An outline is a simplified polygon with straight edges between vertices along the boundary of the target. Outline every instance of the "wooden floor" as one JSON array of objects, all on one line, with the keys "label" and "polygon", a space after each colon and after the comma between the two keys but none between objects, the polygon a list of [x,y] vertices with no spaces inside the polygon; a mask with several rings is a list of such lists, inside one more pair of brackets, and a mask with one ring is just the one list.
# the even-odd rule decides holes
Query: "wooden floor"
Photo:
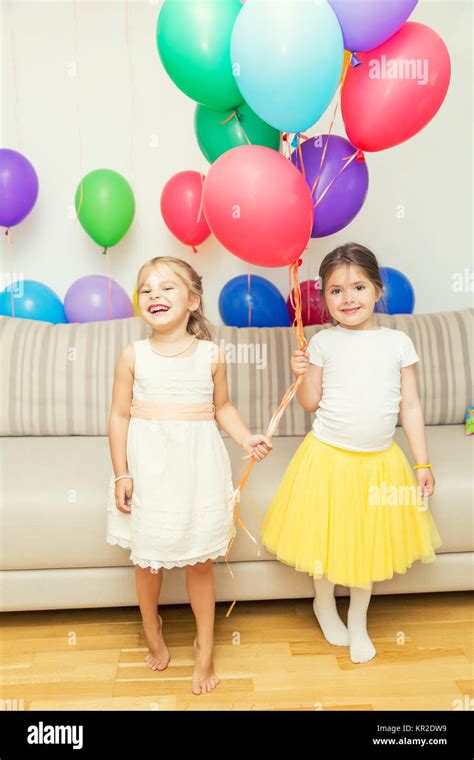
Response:
[{"label": "wooden floor", "polygon": [[[377,658],[366,664],[352,665],[347,648],[333,647],[325,642],[312,612],[312,599],[239,602],[228,619],[224,618],[228,603],[217,605],[215,663],[220,682],[212,694],[196,696],[191,693],[193,618],[190,606],[160,606],[164,621],[164,633],[171,652],[171,663],[163,673],[152,672],[144,665],[146,647],[138,608],[117,608],[3,613],[0,658],[2,696],[6,709],[41,710],[270,710],[274,709],[317,710],[438,710],[467,709],[473,695],[473,596],[466,592],[402,595],[373,597],[369,610],[369,630],[377,650]],[[342,618],[346,621],[348,598],[337,599]]]}]

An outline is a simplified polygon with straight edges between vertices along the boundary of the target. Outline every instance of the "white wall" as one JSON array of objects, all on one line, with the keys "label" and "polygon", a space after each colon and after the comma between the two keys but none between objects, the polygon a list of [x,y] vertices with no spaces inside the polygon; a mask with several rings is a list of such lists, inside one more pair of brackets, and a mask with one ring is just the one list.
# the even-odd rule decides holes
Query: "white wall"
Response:
[{"label": "white wall", "polygon": [[[231,277],[249,272],[249,266],[223,249],[212,237],[194,255],[170,236],[159,211],[160,192],[170,176],[186,168],[207,172],[208,165],[197,146],[193,126],[194,103],[176,88],[163,70],[156,51],[155,28],[161,2],[129,0],[128,47],[125,32],[126,1],[76,0],[76,27],[72,0],[54,2],[6,0],[2,7],[2,146],[22,151],[33,163],[40,179],[40,197],[31,215],[14,230],[13,257],[7,255],[7,240],[1,235],[2,272],[14,271],[50,285],[62,299],[69,285],[80,276],[93,273],[108,274],[105,257],[75,219],[73,208],[75,191],[81,176],[94,169],[108,167],[122,173],[133,186],[138,209],[127,237],[111,251],[112,276],[131,294],[138,266],[154,255],[175,255],[189,260],[204,277],[206,313],[213,322],[221,323],[216,304],[220,290]],[[411,18],[431,26],[444,38],[452,60],[452,80],[445,102],[433,121],[420,134],[396,148],[367,156],[370,179],[368,199],[359,215],[349,227],[330,237],[311,242],[300,271],[300,280],[316,276],[322,257],[336,245],[353,239],[373,249],[382,265],[397,267],[409,277],[415,288],[417,313],[450,310],[473,305],[469,286],[457,293],[453,287],[453,274],[473,270],[471,214],[472,208],[472,81],[471,4],[469,0],[421,0]],[[267,277],[288,296],[288,269],[250,267],[250,271]],[[315,127],[306,134],[314,135],[328,130],[334,103]],[[340,115],[333,132],[345,135]],[[75,60],[77,47],[77,76],[71,76],[71,67]],[[403,205],[405,218],[398,218],[397,209]]]}]

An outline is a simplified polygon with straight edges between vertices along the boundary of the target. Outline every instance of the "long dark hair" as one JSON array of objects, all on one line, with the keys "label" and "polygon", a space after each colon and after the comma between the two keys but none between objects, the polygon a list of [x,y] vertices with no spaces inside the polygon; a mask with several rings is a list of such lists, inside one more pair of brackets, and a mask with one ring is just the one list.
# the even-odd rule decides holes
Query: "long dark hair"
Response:
[{"label": "long dark hair", "polygon": [[361,268],[375,287],[383,292],[378,303],[382,312],[386,310],[386,298],[382,279],[377,260],[373,252],[361,244],[350,242],[337,247],[327,254],[321,263],[319,270],[319,274],[321,286],[321,292],[328,314],[328,321],[332,321],[333,325],[338,324],[337,320],[332,319],[328,309],[325,293],[328,280],[335,268],[343,264],[352,264]]}]

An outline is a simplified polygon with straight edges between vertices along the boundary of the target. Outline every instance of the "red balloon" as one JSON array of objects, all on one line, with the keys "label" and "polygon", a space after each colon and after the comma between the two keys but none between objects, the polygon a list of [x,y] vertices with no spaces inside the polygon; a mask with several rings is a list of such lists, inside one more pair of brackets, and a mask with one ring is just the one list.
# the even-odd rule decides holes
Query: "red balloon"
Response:
[{"label": "red balloon", "polygon": [[273,267],[285,266],[297,260],[307,245],[311,234],[313,219],[313,203],[310,192],[302,175],[290,161],[277,152],[264,146],[244,145],[231,149],[223,154],[212,164],[205,180],[203,194],[203,208],[209,225],[214,235],[225,248],[243,260],[260,266]]},{"label": "red balloon", "polygon": [[168,228],[178,240],[187,245],[195,246],[205,241],[209,236],[211,232],[204,215],[202,212],[198,223],[198,217],[201,206],[202,189],[205,176],[195,171],[183,171],[170,178],[163,188],[160,205],[163,218]]},{"label": "red balloon", "polygon": [[362,65],[349,67],[342,93],[341,104],[342,115],[349,140],[357,147],[365,151],[377,151],[389,148],[408,140],[424,128],[435,115],[443,102],[449,86],[451,69],[449,53],[441,37],[431,27],[415,22],[406,22],[397,33],[372,51],[356,54]]},{"label": "red balloon", "polygon": [[[325,324],[331,321],[331,316],[326,306],[321,293],[319,279],[307,280],[300,283],[301,301],[301,312],[303,325]],[[287,306],[291,322],[293,323],[295,316],[295,311],[291,303],[290,297],[287,298]]]}]

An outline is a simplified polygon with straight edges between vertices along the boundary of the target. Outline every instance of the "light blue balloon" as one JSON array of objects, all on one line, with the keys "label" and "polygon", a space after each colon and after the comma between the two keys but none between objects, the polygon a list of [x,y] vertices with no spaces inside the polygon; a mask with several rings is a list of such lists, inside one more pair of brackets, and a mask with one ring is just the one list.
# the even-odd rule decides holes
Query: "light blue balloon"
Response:
[{"label": "light blue balloon", "polygon": [[342,71],[344,52],[342,31],[335,13],[325,0],[316,0],[304,2],[293,0],[247,0],[235,21],[231,42],[231,59],[234,76],[243,98],[255,113],[267,123],[284,132],[301,132],[315,124],[327,108],[337,89]]},{"label": "light blue balloon", "polygon": [[[55,324],[67,322],[63,305],[56,293],[48,286],[40,282],[32,280],[20,280],[13,283],[0,293],[0,315],[41,321]],[[12,291],[13,293],[13,308],[14,314],[12,314]]]}]

